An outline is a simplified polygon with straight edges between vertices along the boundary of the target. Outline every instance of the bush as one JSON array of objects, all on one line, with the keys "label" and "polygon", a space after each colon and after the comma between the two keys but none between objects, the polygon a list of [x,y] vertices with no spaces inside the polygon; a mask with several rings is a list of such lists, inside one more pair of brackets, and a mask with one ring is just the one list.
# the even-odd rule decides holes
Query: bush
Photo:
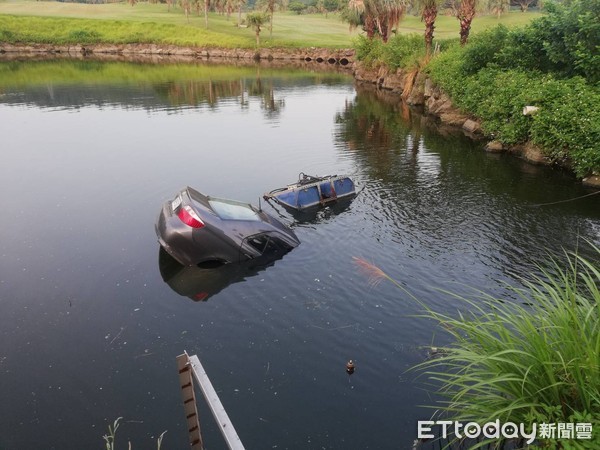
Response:
[{"label": "bush", "polygon": [[582,76],[593,84],[600,81],[600,55],[598,51],[600,44],[600,23],[597,19],[600,15],[600,0],[573,0],[568,6],[550,3],[548,7],[548,15],[534,21],[524,28],[509,29],[501,25],[472,37],[470,44],[465,50],[463,68],[465,74],[473,74],[483,68],[492,66],[508,69],[520,68],[554,74],[563,77]]},{"label": "bush", "polygon": [[520,71],[499,71],[495,69],[484,69],[470,79],[463,97],[459,102],[463,107],[483,119],[483,130],[490,136],[506,144],[516,144],[525,142],[529,138],[530,117],[522,115],[523,107],[529,105],[537,105],[539,101],[539,76]]},{"label": "bush", "polygon": [[600,171],[600,107],[600,94],[599,90],[588,85],[582,78],[578,77],[564,80],[545,79],[540,88],[539,111],[533,117],[530,134],[532,141],[547,150],[549,156],[555,160],[569,160],[576,174],[581,177],[585,176],[594,171]]},{"label": "bush", "polygon": [[[600,89],[581,77],[563,78],[564,73],[548,72],[548,68],[553,64],[541,49],[542,45],[535,40],[540,37],[530,29],[510,31],[501,27],[479,35],[466,47],[451,46],[431,61],[426,69],[434,82],[450,95],[456,106],[482,120],[482,127],[486,135],[507,144],[517,144],[530,140],[540,146],[546,155],[555,161],[569,161],[577,176],[582,177],[594,172],[600,172],[600,108]],[[529,105],[538,106],[540,110],[533,116],[522,116],[522,108]]]},{"label": "bush", "polygon": [[383,48],[383,59],[387,66],[393,69],[403,68],[408,70],[420,67],[424,62],[426,55],[426,49],[424,40],[422,35],[414,34],[408,35],[396,35],[389,40],[387,44]]},{"label": "bush", "polygon": [[356,58],[360,61],[367,67],[373,67],[374,65],[383,63],[383,42],[378,39],[368,39],[367,37],[360,35],[354,41],[354,46],[356,50]]},{"label": "bush", "polygon": [[297,14],[301,14],[306,10],[308,6],[305,4],[299,1],[291,1],[288,7],[289,10],[294,12]]},{"label": "bush", "polygon": [[464,50],[462,54],[462,61],[461,68],[463,74],[468,75],[476,73],[483,68],[487,67],[491,64],[496,62],[497,56],[503,48],[505,48],[508,42],[509,29],[502,25],[501,25],[471,37],[469,44]]},{"label": "bush", "polygon": [[530,25],[532,32],[538,35],[540,40],[543,44],[543,50],[552,66],[552,70],[567,76],[581,75],[592,83],[600,83],[600,55],[598,51],[600,47],[600,5],[600,0],[574,0],[565,5],[552,3],[547,5],[548,15],[535,21]]},{"label": "bush", "polygon": [[371,67],[377,64],[384,64],[388,67],[394,70],[401,68],[408,70],[421,67],[426,59],[426,52],[424,40],[421,35],[413,34],[408,35],[394,35],[385,45],[380,39],[369,39],[363,36],[359,36],[354,43],[357,53],[357,59],[364,63],[367,67]]}]

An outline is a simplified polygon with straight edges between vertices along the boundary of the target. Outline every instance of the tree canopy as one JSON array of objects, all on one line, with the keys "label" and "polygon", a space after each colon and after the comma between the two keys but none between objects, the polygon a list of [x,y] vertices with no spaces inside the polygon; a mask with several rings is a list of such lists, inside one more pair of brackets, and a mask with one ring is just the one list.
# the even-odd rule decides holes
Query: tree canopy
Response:
[{"label": "tree canopy", "polygon": [[342,18],[349,23],[351,27],[357,27],[361,26],[367,35],[371,39],[377,35],[386,43],[394,26],[398,25],[406,10],[407,3],[403,0],[350,0],[347,6],[342,12]]}]

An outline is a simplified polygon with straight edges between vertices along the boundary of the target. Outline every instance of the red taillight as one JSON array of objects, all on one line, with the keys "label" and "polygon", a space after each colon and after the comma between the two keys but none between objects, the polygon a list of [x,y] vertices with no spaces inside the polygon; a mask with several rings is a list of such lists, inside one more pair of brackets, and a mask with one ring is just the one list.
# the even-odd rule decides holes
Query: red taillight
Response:
[{"label": "red taillight", "polygon": [[200,228],[204,227],[204,223],[192,208],[192,207],[188,205],[184,205],[179,209],[178,216],[182,222],[191,227],[196,228]]}]

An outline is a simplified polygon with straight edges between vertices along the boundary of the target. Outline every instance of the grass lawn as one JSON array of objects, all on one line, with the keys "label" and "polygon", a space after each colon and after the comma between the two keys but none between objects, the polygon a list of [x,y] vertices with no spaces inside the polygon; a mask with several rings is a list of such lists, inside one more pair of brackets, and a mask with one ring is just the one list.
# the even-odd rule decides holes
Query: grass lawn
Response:
[{"label": "grass lawn", "polygon": [[[203,15],[191,14],[188,21],[181,9],[177,7],[168,11],[166,4],[139,3],[132,7],[128,3],[88,4],[18,0],[0,0],[0,41],[51,43],[90,43],[96,41],[107,43],[146,42],[180,45],[239,48],[253,48],[255,44],[254,32],[250,28],[237,28],[237,13],[229,18],[215,13],[209,13],[209,29],[205,29]],[[261,47],[323,47],[344,48],[352,46],[352,39],[359,34],[359,30],[349,31],[348,25],[342,22],[336,14],[329,14],[328,18],[321,14],[301,15],[287,12],[275,14],[272,38],[266,27],[261,34]],[[494,16],[477,17],[472,24],[474,32],[502,23],[508,26],[522,25],[539,16],[539,13],[528,13],[512,12],[498,19]],[[458,37],[459,23],[453,16],[439,16],[436,22],[436,38]],[[422,33],[424,25],[418,17],[406,16],[397,30],[402,33]]]}]

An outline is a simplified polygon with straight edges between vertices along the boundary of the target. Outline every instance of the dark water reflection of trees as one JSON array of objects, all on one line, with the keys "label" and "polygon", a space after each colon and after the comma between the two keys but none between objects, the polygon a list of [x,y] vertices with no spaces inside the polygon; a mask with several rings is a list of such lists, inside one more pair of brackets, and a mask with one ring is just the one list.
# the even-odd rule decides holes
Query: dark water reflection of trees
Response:
[{"label": "dark water reflection of trees", "polygon": [[531,267],[531,262],[547,260],[547,251],[560,252],[562,247],[569,250],[576,249],[581,236],[598,244],[600,237],[593,221],[600,217],[600,196],[582,197],[591,193],[568,174],[546,167],[535,166],[509,155],[494,155],[483,152],[483,143],[466,136],[461,130],[440,125],[437,121],[406,105],[396,96],[369,86],[358,85],[356,97],[346,103],[336,117],[336,139],[338,147],[356,161],[365,178],[378,181],[372,184],[371,201],[382,205],[382,221],[389,220],[397,225],[398,240],[412,239],[432,248],[461,248],[465,251],[499,252],[499,260],[506,260],[506,267]]},{"label": "dark water reflection of trees", "polygon": [[0,60],[0,102],[8,104],[25,104],[45,108],[76,109],[90,105],[152,110],[173,110],[202,107],[217,109],[222,102],[239,104],[241,108],[247,108],[251,100],[257,100],[268,119],[277,116],[285,105],[282,91],[289,87],[348,84],[348,71],[295,69],[274,67],[267,64],[258,64],[235,66],[223,66],[200,63],[179,63],[145,64],[130,62],[106,62],[90,60],[64,60],[12,61]]}]

